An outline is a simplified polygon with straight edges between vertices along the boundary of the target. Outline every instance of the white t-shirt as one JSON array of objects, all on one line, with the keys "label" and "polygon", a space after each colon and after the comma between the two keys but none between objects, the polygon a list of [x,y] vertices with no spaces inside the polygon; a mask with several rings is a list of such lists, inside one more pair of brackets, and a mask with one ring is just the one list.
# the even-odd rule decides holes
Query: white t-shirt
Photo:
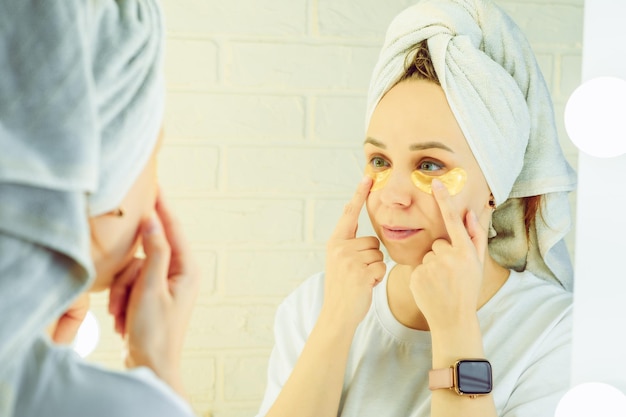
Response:
[{"label": "white t-shirt", "polygon": [[193,411],[190,406],[148,368],[139,368],[125,372],[117,372],[84,362],[71,348],[52,345],[46,338],[42,337],[36,341],[5,370],[10,377],[11,384],[0,387],[0,417],[33,417],[37,416],[56,417],[136,417],[140,416],[161,417],[194,417]]},{"label": "white t-shirt", "polygon": [[[493,396],[499,417],[553,417],[557,403],[569,387],[571,346],[572,294],[527,272],[511,272],[510,277],[496,294],[478,312],[486,358],[492,363],[493,377]],[[432,356],[430,333],[407,328],[394,318],[387,300],[387,273],[382,282],[374,288],[372,305],[355,333],[346,370],[339,415],[343,417],[429,417],[431,393],[428,388],[428,372],[431,368]],[[277,311],[275,323],[275,344],[269,363],[267,388],[258,416],[264,416],[272,405],[290,374],[316,321],[323,303],[324,274],[320,273],[307,280],[281,303]],[[391,270],[395,264],[388,262],[387,271]]]}]

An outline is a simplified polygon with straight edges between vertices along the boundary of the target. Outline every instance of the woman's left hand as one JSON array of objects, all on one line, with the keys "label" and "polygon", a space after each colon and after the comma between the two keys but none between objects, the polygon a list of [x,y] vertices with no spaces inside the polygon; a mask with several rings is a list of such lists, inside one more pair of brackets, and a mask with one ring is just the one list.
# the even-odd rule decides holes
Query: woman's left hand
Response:
[{"label": "woman's left hand", "polygon": [[134,284],[142,270],[145,258],[136,256],[115,278],[110,288],[109,295],[109,313],[113,316],[114,322],[114,331],[123,337],[126,337],[126,318],[129,298]]},{"label": "woman's left hand", "polygon": [[487,249],[487,231],[480,225],[486,223],[492,212],[488,209],[483,210],[480,221],[474,212],[470,211],[465,214],[465,224],[453,205],[449,193],[440,181],[434,180],[432,184],[432,190],[442,216],[450,240],[438,239],[432,244],[432,249],[424,257],[422,263],[413,270],[410,279],[410,288],[417,305],[426,319],[431,329],[458,324],[470,314],[476,314],[484,272],[484,262]]}]

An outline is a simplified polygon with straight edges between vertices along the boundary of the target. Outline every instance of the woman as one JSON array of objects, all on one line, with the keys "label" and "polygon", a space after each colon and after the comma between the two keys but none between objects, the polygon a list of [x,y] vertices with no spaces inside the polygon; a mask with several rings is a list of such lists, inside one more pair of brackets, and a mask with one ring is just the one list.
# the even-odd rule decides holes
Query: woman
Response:
[{"label": "woman", "polygon": [[[198,284],[198,276],[178,226],[162,198],[156,196],[156,158],[164,104],[162,72],[163,28],[157,1],[86,2],[75,0],[62,2],[0,1],[0,60],[3,66],[0,82],[0,278],[0,416],[134,416],[138,415],[189,416],[193,414],[183,397],[179,365],[182,344]],[[44,332],[50,322],[79,301],[83,301],[85,291],[111,289],[111,311],[115,317],[117,330],[127,335],[127,372],[114,372],[84,362],[69,348],[55,345]],[[61,319],[52,327],[55,340],[68,339],[75,330],[76,321]],[[133,258],[140,244],[146,255],[144,261]],[[78,302],[78,311],[84,311],[85,305]]]},{"label": "woman", "polygon": [[[486,0],[425,0],[399,14],[391,24],[371,82],[368,98],[368,122],[364,148],[367,174],[344,212],[327,246],[326,273],[313,276],[283,302],[276,315],[276,344],[270,359],[268,385],[259,416],[460,416],[553,416],[557,402],[569,385],[572,271],[563,240],[570,223],[567,195],[576,181],[559,148],[549,94],[530,48],[518,27],[493,3]],[[355,238],[358,214],[365,203],[377,237]],[[383,242],[392,260],[384,261],[378,242]]]}]

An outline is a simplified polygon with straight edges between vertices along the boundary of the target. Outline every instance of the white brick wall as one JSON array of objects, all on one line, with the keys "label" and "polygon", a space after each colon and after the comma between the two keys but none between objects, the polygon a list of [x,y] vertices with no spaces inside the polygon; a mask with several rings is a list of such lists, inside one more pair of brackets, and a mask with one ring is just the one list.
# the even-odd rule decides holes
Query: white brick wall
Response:
[{"label": "white brick wall", "polygon": [[[198,307],[191,323],[183,365],[186,387],[199,416],[235,417],[255,415],[264,389],[267,360],[273,341],[272,328],[275,305],[304,279],[323,268],[325,242],[362,172],[361,148],[366,87],[388,23],[397,12],[414,2],[410,0],[163,0],[168,31],[166,66],[168,101],[166,116],[166,141],[161,154],[160,180],[183,222],[204,273]],[[580,79],[583,0],[501,0],[501,4],[522,27],[532,44],[553,94],[563,146],[574,167],[577,153],[566,137],[561,120],[565,102]],[[103,339],[91,359],[121,369],[121,342],[111,333],[104,294],[94,298],[94,310],[103,325]],[[367,214],[362,212],[361,233],[369,233]]]}]

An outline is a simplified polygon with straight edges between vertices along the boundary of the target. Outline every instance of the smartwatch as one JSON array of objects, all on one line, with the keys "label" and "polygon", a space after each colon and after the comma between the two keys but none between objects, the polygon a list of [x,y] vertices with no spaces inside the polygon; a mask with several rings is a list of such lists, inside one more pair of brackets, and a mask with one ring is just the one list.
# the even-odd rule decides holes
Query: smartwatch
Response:
[{"label": "smartwatch", "polygon": [[444,389],[454,389],[458,395],[466,395],[473,399],[477,396],[489,394],[492,390],[492,370],[490,362],[485,359],[461,359],[449,368],[429,370],[429,390]]}]

